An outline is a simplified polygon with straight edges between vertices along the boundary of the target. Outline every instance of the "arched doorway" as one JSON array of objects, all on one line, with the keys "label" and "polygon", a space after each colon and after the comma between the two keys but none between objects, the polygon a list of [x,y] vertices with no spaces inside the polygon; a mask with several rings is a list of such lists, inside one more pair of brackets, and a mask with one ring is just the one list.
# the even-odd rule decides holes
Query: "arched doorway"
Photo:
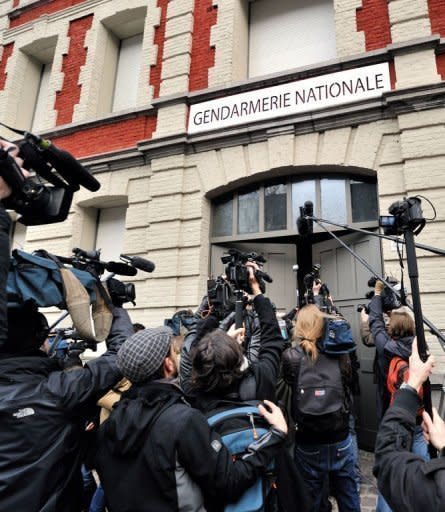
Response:
[{"label": "arched doorway", "polygon": [[[356,310],[357,305],[365,301],[369,273],[353,256],[328,234],[315,224],[311,237],[300,237],[295,224],[301,207],[307,199],[313,201],[315,216],[341,224],[372,230],[378,228],[378,202],[376,177],[341,174],[312,174],[303,176],[294,174],[241,187],[213,199],[211,230],[211,274],[216,275],[224,272],[220,257],[230,247],[261,253],[268,260],[264,268],[275,281],[267,287],[267,293],[280,311],[286,311],[296,304],[298,295],[304,294],[303,276],[311,270],[313,264],[321,263],[321,278],[327,284],[338,307],[351,324],[357,341],[360,370],[361,397],[357,406],[359,439],[362,448],[373,449],[377,427],[374,408],[375,392],[373,381],[373,366],[374,350],[361,345],[359,331],[359,316]],[[359,234],[347,229],[328,226],[377,271],[381,271],[382,263],[380,243],[376,237]],[[298,265],[298,272],[293,270],[293,265]]]}]

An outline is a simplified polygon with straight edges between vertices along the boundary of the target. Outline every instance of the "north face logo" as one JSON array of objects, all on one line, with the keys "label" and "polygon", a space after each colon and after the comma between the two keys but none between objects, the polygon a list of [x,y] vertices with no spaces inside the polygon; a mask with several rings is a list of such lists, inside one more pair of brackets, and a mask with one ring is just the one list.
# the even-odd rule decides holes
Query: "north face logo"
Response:
[{"label": "north face logo", "polygon": [[12,414],[15,418],[19,419],[24,417],[33,415],[35,414],[35,410],[32,408],[28,407],[28,408],[19,409],[18,411]]}]

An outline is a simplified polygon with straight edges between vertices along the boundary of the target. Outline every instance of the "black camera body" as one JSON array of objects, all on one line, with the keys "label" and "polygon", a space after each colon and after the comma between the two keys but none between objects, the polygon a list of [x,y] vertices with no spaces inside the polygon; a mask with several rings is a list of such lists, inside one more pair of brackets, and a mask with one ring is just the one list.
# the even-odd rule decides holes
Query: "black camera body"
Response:
[{"label": "black camera body", "polygon": [[[221,261],[226,264],[225,271],[226,279],[233,285],[236,290],[242,290],[252,295],[252,290],[249,281],[249,269],[244,265],[248,262],[254,262],[262,266],[266,261],[264,257],[254,252],[247,253],[234,249],[229,249],[228,254],[221,256]],[[272,278],[266,273],[259,270],[255,270],[255,277],[258,282],[262,293],[265,293],[265,282],[272,283]]]},{"label": "black camera body", "polygon": [[[86,251],[79,248],[73,248],[74,258],[63,258],[59,257],[60,260],[69,262],[74,267],[88,272],[98,278],[107,270],[111,272],[126,275],[136,275],[136,269],[124,263],[114,262],[104,262],[100,260],[101,254],[101,250],[96,250]],[[136,292],[134,283],[124,283],[112,277],[105,281],[113,306],[120,307],[125,303],[130,302],[135,306]]]},{"label": "black camera body", "polygon": [[106,281],[108,291],[110,295],[113,305],[120,307],[125,303],[130,302],[135,305],[136,294],[135,287],[134,283],[124,283],[114,278],[111,278]]},{"label": "black camera body", "polygon": [[362,303],[363,304],[358,304],[356,310],[359,314],[360,313],[364,310],[366,314],[369,314],[370,310],[369,309],[369,305]]},{"label": "black camera body", "polygon": [[18,156],[23,159],[23,168],[32,171],[52,185],[45,184],[41,181],[31,177],[25,178],[16,161],[7,150],[0,149],[0,174],[12,190],[11,196],[3,201],[6,208],[13,210],[22,215],[19,221],[25,225],[32,225],[49,224],[64,221],[68,215],[74,193],[82,186],[91,191],[97,191],[100,187],[100,183],[69,153],[58,148],[49,141],[31,133],[3,126],[25,137],[16,143],[19,150]]},{"label": "black camera body", "polygon": [[[384,287],[381,293],[382,303],[382,308],[384,312],[388,312],[401,307],[402,304],[400,300],[394,293],[390,288]],[[384,280],[387,282],[393,287],[399,283],[396,278],[388,277]],[[377,277],[373,276],[367,282],[369,287],[374,288],[377,281]],[[367,297],[372,298],[375,294],[372,292],[367,293]]]},{"label": "black camera body", "polygon": [[379,224],[384,230],[384,235],[401,235],[408,230],[412,230],[416,234],[420,233],[424,226],[426,221],[421,208],[421,200],[416,197],[410,197],[393,203],[388,210],[390,214],[389,216],[381,216],[379,220]]},{"label": "black camera body", "polygon": [[305,287],[307,291],[312,290],[313,285],[315,281],[320,280],[320,275],[321,265],[319,264],[314,264],[310,272],[306,274],[303,278],[303,282]]},{"label": "black camera body", "polygon": [[215,279],[208,279],[207,284],[207,296],[210,304],[211,304],[213,313],[221,320],[223,319],[235,309],[235,295],[231,284],[221,276],[219,276]]}]

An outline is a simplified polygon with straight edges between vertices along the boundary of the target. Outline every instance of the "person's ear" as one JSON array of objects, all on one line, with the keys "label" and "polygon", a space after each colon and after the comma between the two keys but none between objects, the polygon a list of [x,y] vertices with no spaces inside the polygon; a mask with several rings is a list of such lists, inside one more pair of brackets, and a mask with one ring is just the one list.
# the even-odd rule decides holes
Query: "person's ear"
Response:
[{"label": "person's ear", "polygon": [[176,365],[173,359],[169,356],[167,356],[164,360],[163,366],[164,370],[164,373],[165,377],[171,377],[176,375],[177,371]]}]

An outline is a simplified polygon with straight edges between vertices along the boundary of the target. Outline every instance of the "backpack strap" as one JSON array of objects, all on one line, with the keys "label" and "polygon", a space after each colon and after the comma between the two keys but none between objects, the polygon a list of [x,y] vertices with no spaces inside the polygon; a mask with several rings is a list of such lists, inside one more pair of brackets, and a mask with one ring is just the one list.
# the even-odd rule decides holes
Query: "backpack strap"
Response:
[{"label": "backpack strap", "polygon": [[207,418],[208,423],[211,427],[220,422],[232,418],[239,416],[249,416],[252,414],[260,415],[257,407],[252,405],[246,405],[244,406],[231,409],[217,413]]}]

